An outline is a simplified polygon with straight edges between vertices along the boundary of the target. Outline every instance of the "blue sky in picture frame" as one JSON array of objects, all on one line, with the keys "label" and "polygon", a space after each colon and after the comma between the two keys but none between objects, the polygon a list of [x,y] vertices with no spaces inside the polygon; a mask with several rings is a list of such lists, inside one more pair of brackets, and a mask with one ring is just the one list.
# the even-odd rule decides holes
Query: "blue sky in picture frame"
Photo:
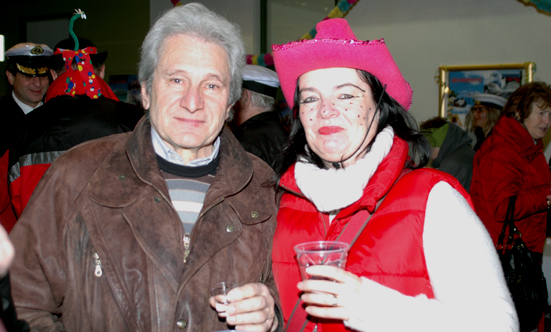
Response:
[{"label": "blue sky in picture frame", "polygon": [[448,117],[459,123],[463,128],[465,124],[465,118],[470,109],[474,104],[472,96],[477,93],[486,93],[498,95],[506,98],[519,87],[523,79],[523,69],[490,69],[488,70],[476,70],[452,71],[448,72],[449,91],[447,95],[448,105],[447,109]]}]

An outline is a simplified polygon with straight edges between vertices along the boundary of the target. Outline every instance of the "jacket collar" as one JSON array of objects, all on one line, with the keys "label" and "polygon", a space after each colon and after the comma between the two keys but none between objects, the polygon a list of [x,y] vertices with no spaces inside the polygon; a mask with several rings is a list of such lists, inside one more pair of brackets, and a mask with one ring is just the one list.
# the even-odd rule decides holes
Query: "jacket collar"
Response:
[{"label": "jacket collar", "polygon": [[438,168],[444,159],[451,153],[461,148],[466,147],[471,150],[471,146],[472,140],[466,132],[454,123],[449,123],[448,131],[444,140],[440,148],[440,151],[438,155],[432,162],[432,168]]},{"label": "jacket collar", "polygon": [[[376,204],[390,189],[400,175],[403,169],[408,156],[408,152],[409,148],[407,143],[394,135],[393,145],[389,153],[381,162],[378,166],[375,172],[364,189],[362,197],[357,201],[347,207],[342,209],[339,215],[344,216],[352,214],[361,209],[368,209],[371,213],[374,209]],[[295,165],[292,165],[282,176],[280,182],[280,186],[284,189],[300,196],[304,196],[296,183],[295,176]]]},{"label": "jacket collar", "polygon": [[[137,197],[136,191],[141,183],[145,183],[157,189],[169,201],[167,184],[159,169],[151,138],[151,123],[146,115],[140,121],[125,144],[126,154],[129,161],[130,167],[115,156],[116,160],[106,159],[104,169],[95,175],[96,180],[105,184],[105,181],[119,181],[123,179],[125,185],[101,185],[93,186],[94,190],[92,194],[94,200],[106,206],[121,207],[131,204]],[[205,208],[215,204],[224,198],[240,192],[249,182],[253,175],[253,165],[248,155],[228,129],[225,126],[220,135],[221,140],[220,147],[220,160],[215,180],[210,187],[204,202]],[[244,215],[244,223],[257,223],[261,218],[250,219]],[[130,175],[134,173],[140,181],[124,181]]]},{"label": "jacket collar", "polygon": [[409,145],[405,141],[395,136],[393,146],[387,157],[385,157],[378,167],[376,171],[365,188],[364,193],[361,199],[349,206],[343,209],[340,214],[342,217],[354,214],[357,211],[365,208],[371,213],[375,209],[377,202],[385,196],[394,184],[404,170],[404,166],[408,158]]},{"label": "jacket collar", "polygon": [[514,146],[516,151],[523,157],[530,161],[543,152],[543,144],[541,139],[534,144],[534,141],[527,129],[514,119],[506,116],[502,116],[495,125],[492,131],[492,135],[499,136],[503,140]]}]

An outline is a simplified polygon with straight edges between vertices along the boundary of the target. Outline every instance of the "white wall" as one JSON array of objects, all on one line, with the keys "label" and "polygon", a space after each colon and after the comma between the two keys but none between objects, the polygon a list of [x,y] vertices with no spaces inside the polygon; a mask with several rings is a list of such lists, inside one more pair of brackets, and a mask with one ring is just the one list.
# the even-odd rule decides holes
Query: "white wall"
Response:
[{"label": "white wall", "polygon": [[535,79],[551,82],[550,36],[551,28],[551,17],[539,13],[532,7],[528,7],[515,0],[423,0],[417,1],[385,0],[361,0],[347,17],[358,38],[365,39],[385,38],[387,44],[403,74],[410,83],[414,91],[414,99],[411,111],[420,122],[438,114],[438,89],[434,78],[440,65],[461,65],[536,62],[537,68]]},{"label": "white wall", "polygon": [[[245,44],[247,54],[256,54],[260,52],[260,2],[256,0],[207,0],[197,1],[181,0],[182,5],[192,2],[200,2],[208,8],[225,17],[230,21],[239,24],[242,30],[243,39]],[[150,24],[153,25],[155,21],[163,11],[174,8],[170,0],[150,0]]]}]

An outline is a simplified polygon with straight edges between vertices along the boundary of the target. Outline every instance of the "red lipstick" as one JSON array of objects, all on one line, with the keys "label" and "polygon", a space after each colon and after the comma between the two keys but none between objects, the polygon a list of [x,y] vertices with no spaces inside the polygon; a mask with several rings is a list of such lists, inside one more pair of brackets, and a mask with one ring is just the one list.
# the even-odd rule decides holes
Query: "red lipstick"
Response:
[{"label": "red lipstick", "polygon": [[318,130],[319,134],[324,135],[329,135],[340,132],[340,131],[344,130],[344,128],[337,126],[324,126],[326,127],[322,127]]}]

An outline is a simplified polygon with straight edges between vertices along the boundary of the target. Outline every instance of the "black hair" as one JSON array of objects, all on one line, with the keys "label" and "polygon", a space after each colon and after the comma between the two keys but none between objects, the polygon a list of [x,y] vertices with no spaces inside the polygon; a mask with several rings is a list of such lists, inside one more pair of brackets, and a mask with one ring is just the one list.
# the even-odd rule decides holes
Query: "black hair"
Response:
[{"label": "black hair", "polygon": [[6,62],[6,66],[5,69],[11,73],[11,74],[15,76],[16,75],[18,71],[15,63],[11,62]]},{"label": "black hair", "polygon": [[[386,92],[384,87],[376,77],[367,72],[361,70],[357,70],[359,77],[371,87],[372,97],[375,103],[380,100],[378,107],[379,113],[379,119],[376,134],[377,136],[386,126],[390,126],[394,129],[394,134],[408,143],[410,158],[405,166],[412,169],[424,167],[429,160],[431,153],[431,147],[427,139],[419,132],[417,124],[411,115],[409,115],[401,105]],[[294,116],[291,122],[290,136],[279,155],[275,167],[277,181],[300,157],[322,169],[327,168],[320,157],[307,148],[307,144],[305,132],[298,116]],[[300,106],[299,99],[299,88],[297,83],[294,98],[293,114],[298,114],[298,110]],[[369,152],[375,139],[373,139],[364,150]],[[374,115],[376,116],[377,108]]]},{"label": "black hair", "polygon": [[422,132],[429,132],[431,128],[432,129],[439,128],[443,126],[448,123],[447,119],[443,118],[439,116],[437,116],[427,120],[420,124],[420,128]]}]

